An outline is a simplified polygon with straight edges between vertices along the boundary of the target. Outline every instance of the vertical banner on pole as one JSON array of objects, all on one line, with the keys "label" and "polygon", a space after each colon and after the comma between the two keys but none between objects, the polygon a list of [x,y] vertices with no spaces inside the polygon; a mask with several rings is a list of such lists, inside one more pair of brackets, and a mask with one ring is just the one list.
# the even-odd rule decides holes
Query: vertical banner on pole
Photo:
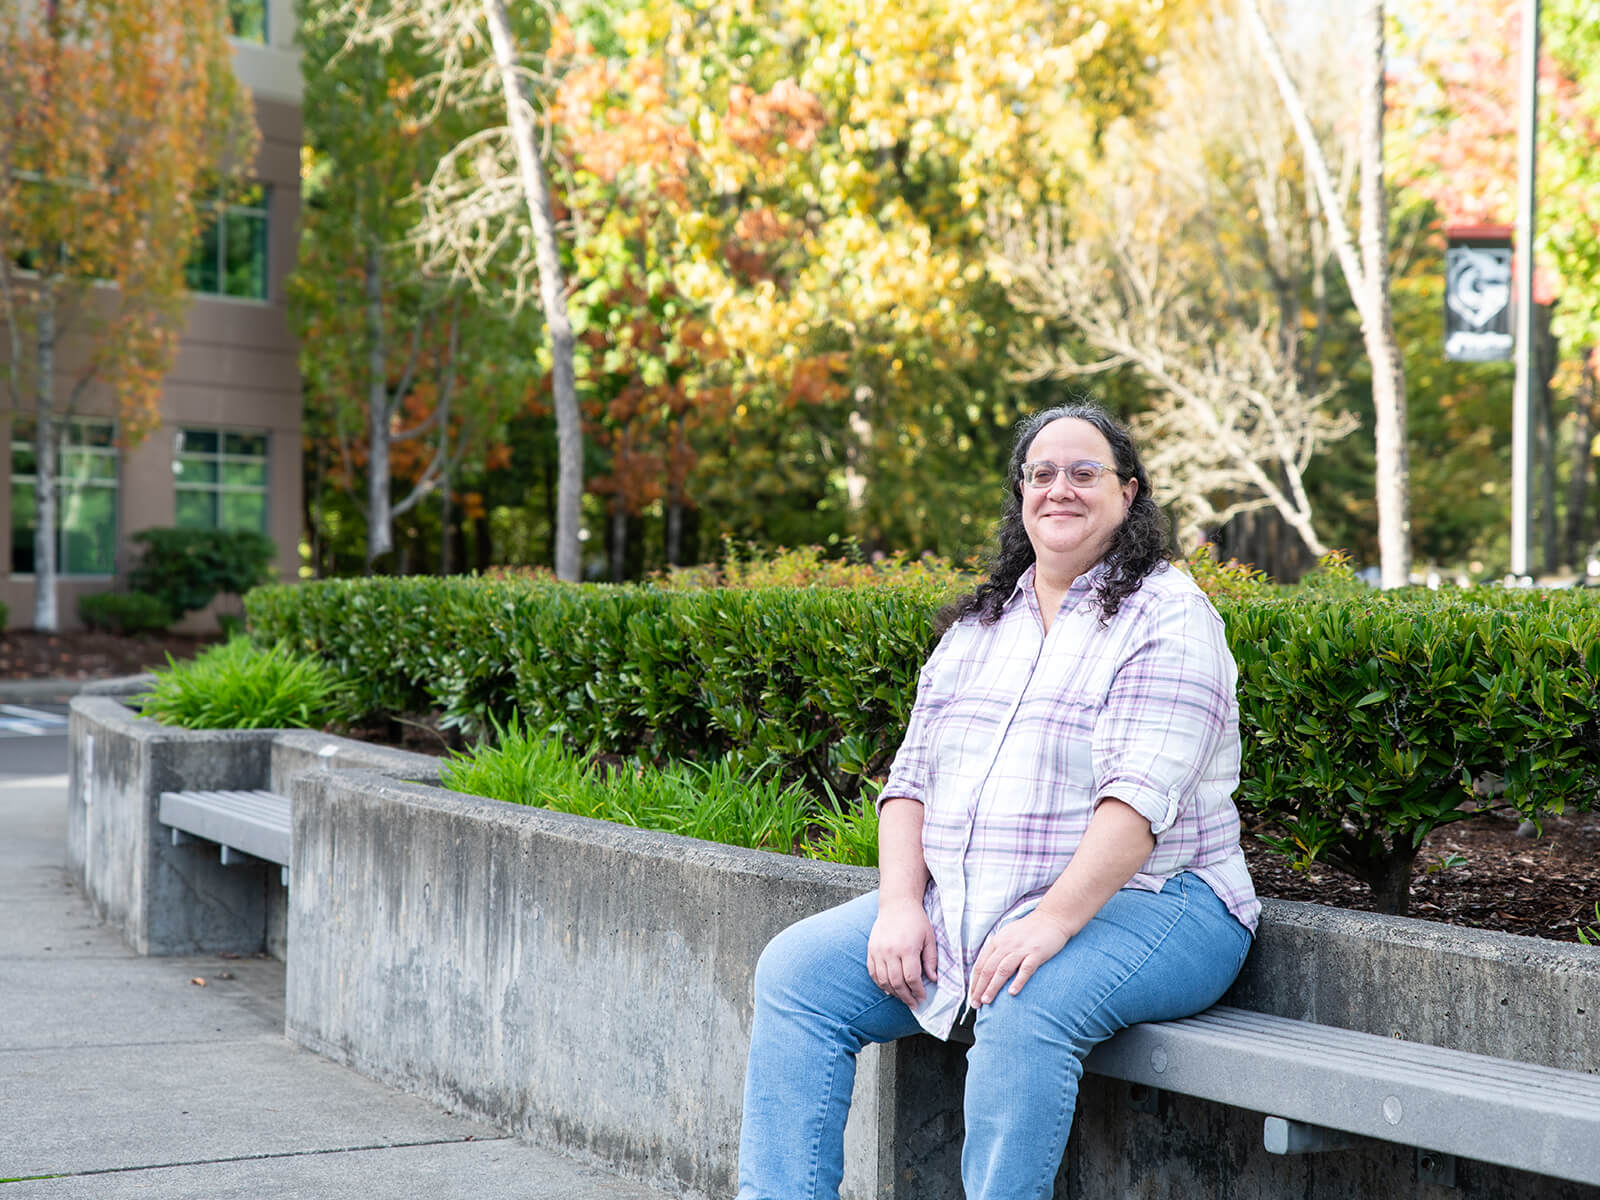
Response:
[{"label": "vertical banner on pole", "polygon": [[1512,329],[1512,229],[1507,226],[1480,225],[1447,227],[1445,299],[1445,358],[1454,361],[1502,361],[1513,359],[1515,341]]}]

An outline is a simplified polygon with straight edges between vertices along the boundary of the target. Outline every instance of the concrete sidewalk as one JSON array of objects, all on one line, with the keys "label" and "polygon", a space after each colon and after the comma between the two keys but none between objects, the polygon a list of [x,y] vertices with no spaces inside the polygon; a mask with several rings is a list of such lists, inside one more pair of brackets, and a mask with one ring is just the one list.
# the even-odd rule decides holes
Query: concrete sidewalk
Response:
[{"label": "concrete sidewalk", "polygon": [[395,1091],[293,1045],[283,1035],[284,966],[270,958],[140,958],[99,922],[64,870],[66,776],[20,775],[0,762],[0,1200],[67,1197],[258,1198],[424,1197],[442,1200],[520,1197],[541,1200],[663,1200],[663,1193],[508,1137],[503,1132]]}]

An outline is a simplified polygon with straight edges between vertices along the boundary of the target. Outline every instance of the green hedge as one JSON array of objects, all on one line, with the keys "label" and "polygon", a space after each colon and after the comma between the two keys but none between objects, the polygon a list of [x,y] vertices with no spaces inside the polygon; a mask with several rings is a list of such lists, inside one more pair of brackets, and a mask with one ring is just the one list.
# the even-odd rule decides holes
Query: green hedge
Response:
[{"label": "green hedge", "polygon": [[129,574],[131,590],[159,597],[177,618],[206,606],[218,594],[242,594],[270,578],[272,561],[277,553],[275,543],[266,534],[250,530],[151,528],[134,533],[131,540],[140,545],[142,555]]},{"label": "green hedge", "polygon": [[[735,761],[848,801],[887,770],[914,699],[917,673],[932,644],[931,620],[947,593],[938,587],[665,591],[648,588],[575,587],[545,582],[382,578],[257,589],[245,598],[253,637],[316,653],[356,685],[366,709],[402,712],[435,708],[470,735],[517,718],[576,747],[666,761]],[[1252,594],[1218,598],[1239,667],[1244,774],[1238,801],[1251,831],[1301,863],[1322,860],[1366,879],[1384,908],[1403,912],[1406,882],[1421,839],[1434,827],[1478,813],[1471,784],[1494,774],[1506,782],[1502,802],[1525,814],[1594,804],[1600,773],[1600,596],[1582,592],[1531,593],[1490,589],[1458,592]]]},{"label": "green hedge", "polygon": [[475,736],[515,718],[578,747],[663,760],[711,760],[733,754],[753,768],[770,762],[783,777],[847,800],[859,794],[863,779],[885,774],[908,718],[918,671],[932,644],[932,616],[948,593],[939,587],[666,591],[649,588],[578,587],[534,581],[378,577],[256,589],[245,600],[252,636],[264,645],[281,641],[321,657],[354,682],[368,711],[441,710],[443,723]]},{"label": "green hedge", "polygon": [[1257,820],[1263,838],[1301,863],[1321,858],[1367,881],[1384,911],[1404,911],[1406,886],[1421,839],[1434,828],[1481,811],[1473,784],[1504,780],[1500,801],[1526,816],[1594,805],[1600,782],[1600,597],[1584,592],[1527,593],[1490,589],[1464,592],[1404,592],[1319,601],[1245,600],[1222,607],[1239,668],[1244,763],[1240,809]]}]

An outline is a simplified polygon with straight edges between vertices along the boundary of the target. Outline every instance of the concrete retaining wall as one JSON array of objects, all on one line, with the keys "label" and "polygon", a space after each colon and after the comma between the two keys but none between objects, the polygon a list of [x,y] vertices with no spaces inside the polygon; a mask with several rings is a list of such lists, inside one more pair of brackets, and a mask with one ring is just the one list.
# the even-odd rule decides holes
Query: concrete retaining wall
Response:
[{"label": "concrete retaining wall", "polygon": [[144,954],[185,954],[205,951],[249,953],[263,949],[267,916],[266,868],[221,866],[215,847],[171,845],[170,832],[155,820],[160,792],[169,790],[267,787],[272,731],[185,731],[141,719],[112,697],[80,696],[73,700],[69,717],[68,867],[102,918],[118,928],[131,947]]},{"label": "concrete retaining wall", "polygon": [[1270,901],[1247,965],[1225,1002],[1252,1010],[1563,1069],[1600,1074],[1600,948],[1288,901]]},{"label": "concrete retaining wall", "polygon": [[178,729],[140,718],[116,698],[144,690],[150,676],[110,682],[73,700],[69,720],[68,869],[94,904],[98,916],[119,928],[127,942],[140,953],[158,955],[270,952],[281,959],[286,954],[287,898],[280,869],[272,864],[222,866],[215,847],[204,843],[173,846],[170,832],[155,819],[162,791],[205,789],[266,789],[286,793],[290,776],[303,771],[362,767],[401,777],[437,781],[437,760],[309,731],[258,730],[226,731]]},{"label": "concrete retaining wall", "polygon": [[[262,770],[293,798],[294,832],[286,930],[288,956],[287,1033],[299,1042],[384,1080],[695,1195],[731,1196],[755,960],[766,940],[791,921],[873,887],[875,874],[683,839],[470,797],[368,770],[343,770],[322,734],[269,737]],[[1228,1002],[1248,1008],[1581,1071],[1600,1072],[1600,950],[1299,904],[1267,901],[1258,943]],[[1340,1152],[1283,1158],[1262,1149],[1262,1114],[1171,1095],[1137,1105],[1127,1084],[1087,1077],[1056,1197],[1212,1197],[1236,1200],[1348,1200],[1356,1196],[1486,1200],[1594,1200],[1596,1189],[1460,1160],[1453,1191],[1419,1176],[1416,1150],[1374,1141]],[[964,1048],[920,1036],[863,1054],[847,1143],[846,1195],[853,1200],[956,1200]],[[138,758],[176,763],[166,738],[231,738],[163,730],[74,704],[74,791],[84,736],[129,738],[130,746],[82,773],[103,791],[150,770]],[[427,779],[425,759],[409,778]]]},{"label": "concrete retaining wall", "polygon": [[[871,889],[876,873],[723,847],[351,773],[327,773],[295,779],[287,1007],[290,1037],[367,1072],[542,1140],[552,1140],[710,1194],[731,1194],[755,961],[766,941],[792,921]],[[876,1138],[854,1136],[878,1125],[878,1054],[858,1072],[860,1111],[852,1135],[854,1195],[878,1194]]]}]

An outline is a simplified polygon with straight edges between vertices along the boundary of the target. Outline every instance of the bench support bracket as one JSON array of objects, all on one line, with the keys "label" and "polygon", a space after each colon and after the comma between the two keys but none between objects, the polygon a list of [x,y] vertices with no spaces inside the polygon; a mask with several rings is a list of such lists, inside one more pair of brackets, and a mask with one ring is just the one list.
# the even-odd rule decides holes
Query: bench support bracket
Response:
[{"label": "bench support bracket", "polygon": [[1356,1145],[1361,1139],[1347,1133],[1315,1125],[1270,1115],[1265,1119],[1263,1136],[1264,1146],[1268,1152],[1280,1155],[1318,1153],[1345,1149]]},{"label": "bench support bracket", "polygon": [[1456,1156],[1419,1148],[1417,1152],[1416,1167],[1416,1177],[1418,1182],[1425,1182],[1444,1187],[1453,1188],[1457,1187],[1456,1176]]},{"label": "bench support bracket", "polygon": [[1134,1111],[1152,1114],[1162,1113],[1164,1097],[1162,1089],[1145,1084],[1133,1083],[1129,1090],[1129,1108]]}]

